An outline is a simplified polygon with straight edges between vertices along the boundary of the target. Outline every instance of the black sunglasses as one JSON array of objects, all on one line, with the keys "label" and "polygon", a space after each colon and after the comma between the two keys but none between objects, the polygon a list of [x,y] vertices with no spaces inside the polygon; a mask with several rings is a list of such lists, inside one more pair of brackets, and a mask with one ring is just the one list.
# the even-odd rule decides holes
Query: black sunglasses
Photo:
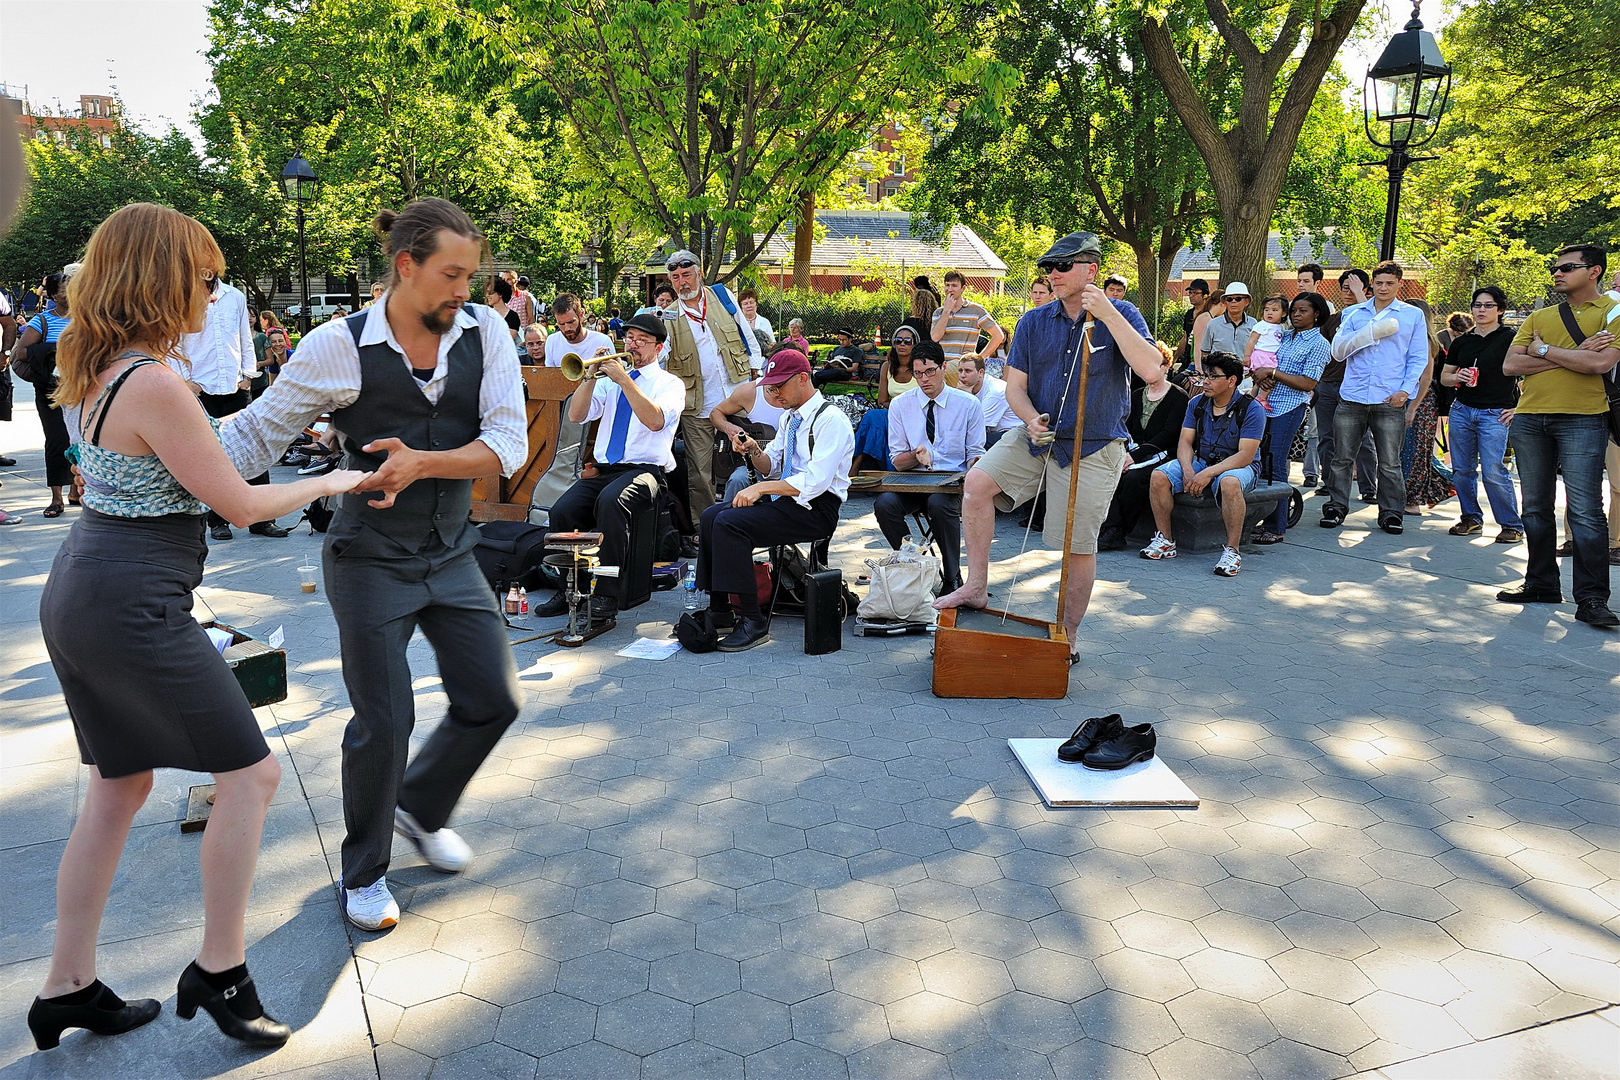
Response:
[{"label": "black sunglasses", "polygon": [[1569,262],[1555,265],[1551,267],[1551,272],[1556,273],[1570,273],[1583,268],[1589,268],[1594,264],[1589,264],[1578,262]]},{"label": "black sunglasses", "polygon": [[696,267],[696,263],[692,261],[682,261],[680,262],[666,265],[666,269],[671,271]]},{"label": "black sunglasses", "polygon": [[1040,272],[1049,274],[1054,272],[1063,273],[1069,272],[1076,264],[1076,260],[1064,260],[1062,261],[1046,261],[1037,263],[1037,268]]}]

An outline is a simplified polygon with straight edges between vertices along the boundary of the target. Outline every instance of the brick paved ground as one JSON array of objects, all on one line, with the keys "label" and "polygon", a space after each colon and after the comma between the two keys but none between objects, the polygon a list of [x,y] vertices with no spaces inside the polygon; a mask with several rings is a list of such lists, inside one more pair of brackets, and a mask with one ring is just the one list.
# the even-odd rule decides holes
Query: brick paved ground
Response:
[{"label": "brick paved ground", "polygon": [[[103,930],[102,972],[121,993],[165,1000],[158,1022],[112,1041],[74,1033],[53,1053],[34,1055],[22,1020],[49,956],[54,873],[84,782],[34,614],[49,562],[73,517],[43,522],[37,430],[30,415],[0,429],[19,466],[0,473],[0,507],[30,514],[0,537],[0,866],[0,1077],[323,1077],[900,1078],[1576,1077],[1620,1075],[1620,803],[1619,640],[1572,622],[1572,608],[1502,608],[1492,591],[1517,579],[1523,550],[1445,536],[1451,517],[1432,513],[1398,539],[1371,531],[1368,510],[1337,534],[1302,527],[1285,546],[1249,552],[1239,579],[1214,578],[1211,555],[1151,566],[1128,553],[1107,556],[1067,702],[945,702],[929,694],[929,642],[851,638],[832,656],[805,657],[789,622],[770,645],[745,654],[629,662],[612,654],[637,634],[663,635],[680,602],[663,593],[585,649],[516,648],[528,703],[454,820],[478,855],[461,878],[438,876],[402,845],[392,875],[405,917],[385,936],[345,928],[333,897],[341,821],[337,745],[348,714],[325,597],[299,594],[295,570],[318,540],[240,538],[215,550],[202,594],[222,620],[260,631],[286,626],[293,697],[260,713],[286,774],[269,822],[249,923],[249,961],[272,1009],[299,1030],[281,1052],[255,1055],[172,1013],[174,980],[200,941],[195,839],[177,832],[192,774],[164,773],[133,834]],[[1081,717],[1112,711],[1159,724],[1161,754],[1203,797],[1198,812],[1046,810],[1005,748],[1008,736],[1065,736]],[[866,499],[847,508],[835,559],[849,571],[880,545]],[[412,649],[423,731],[445,708],[429,651]],[[1047,553],[1025,559],[1037,591],[1056,580]],[[1016,555],[1021,532],[1003,523],[996,558]]]}]

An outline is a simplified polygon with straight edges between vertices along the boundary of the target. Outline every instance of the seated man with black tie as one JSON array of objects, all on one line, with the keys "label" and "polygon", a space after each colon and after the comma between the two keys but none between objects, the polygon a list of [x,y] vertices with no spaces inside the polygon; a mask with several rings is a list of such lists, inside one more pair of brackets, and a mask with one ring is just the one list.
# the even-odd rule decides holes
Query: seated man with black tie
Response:
[{"label": "seated man with black tie", "polygon": [[[937,342],[923,341],[913,348],[912,365],[916,387],[892,399],[888,431],[891,458],[896,470],[965,472],[985,453],[986,428],[982,403],[973,393],[946,385],[943,350]],[[891,491],[880,494],[874,502],[874,515],[887,541],[897,551],[909,534],[907,514],[924,512],[940,552],[942,576],[946,592],[960,585],[961,493],[903,494]]]},{"label": "seated man with black tie", "polygon": [[[785,413],[779,435],[766,450],[745,434],[733,435],[733,445],[766,479],[741,490],[729,504],[717,503],[702,514],[695,584],[710,595],[709,619],[716,630],[735,627],[717,646],[720,651],[740,652],[769,640],[769,625],[759,606],[752,556],[755,548],[822,540],[832,535],[849,488],[849,472],[854,452],[854,433],[847,417],[813,386],[808,359],[795,349],[783,349],[767,360],[758,383],[762,393]],[[742,617],[737,620],[726,601],[726,593],[737,595]]]},{"label": "seated man with black tie", "polygon": [[[594,449],[598,475],[577,480],[558,500],[550,512],[550,525],[557,531],[600,531],[603,535],[600,551],[602,565],[622,567],[629,548],[630,522],[637,512],[657,500],[661,473],[675,468],[673,447],[686,397],[685,383],[662,369],[656,362],[666,335],[664,320],[643,312],[625,322],[624,341],[633,363],[629,370],[616,359],[601,362],[602,378],[587,381],[569,399],[568,418],[577,425],[600,419]],[[611,619],[618,611],[618,578],[600,577],[590,606],[593,621]],[[537,616],[559,615],[568,610],[562,593],[534,610]]]}]

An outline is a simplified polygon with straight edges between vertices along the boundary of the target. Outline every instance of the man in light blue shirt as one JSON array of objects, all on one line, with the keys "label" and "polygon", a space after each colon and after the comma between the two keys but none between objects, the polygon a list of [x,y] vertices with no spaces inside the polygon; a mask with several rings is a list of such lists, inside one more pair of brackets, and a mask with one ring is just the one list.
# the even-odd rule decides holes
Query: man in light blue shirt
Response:
[{"label": "man in light blue shirt", "polygon": [[1427,320],[1421,309],[1395,298],[1404,273],[1398,263],[1385,261],[1372,269],[1372,300],[1345,309],[1333,343],[1333,358],[1347,362],[1339,406],[1334,416],[1334,458],[1328,470],[1328,499],[1319,524],[1325,528],[1337,528],[1346,518],[1353,456],[1370,427],[1373,434],[1378,468],[1378,526],[1390,534],[1401,534],[1406,501],[1405,480],[1400,459],[1407,421],[1407,408],[1429,359],[1430,341]]}]

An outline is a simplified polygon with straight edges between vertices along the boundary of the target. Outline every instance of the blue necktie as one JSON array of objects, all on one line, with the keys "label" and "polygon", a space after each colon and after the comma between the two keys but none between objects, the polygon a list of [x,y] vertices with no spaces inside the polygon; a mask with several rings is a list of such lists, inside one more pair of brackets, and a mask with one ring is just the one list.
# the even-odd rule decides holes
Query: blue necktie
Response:
[{"label": "blue necktie", "polygon": [[802,419],[799,413],[795,412],[790,416],[786,431],[786,438],[783,461],[780,476],[784,479],[789,476],[792,472],[796,446],[796,438]]},{"label": "blue necktie", "polygon": [[[629,423],[634,411],[628,404],[624,389],[619,389],[620,396],[616,404],[605,460],[610,464],[618,464],[624,460]],[[632,382],[639,378],[639,371],[631,371]]]}]

